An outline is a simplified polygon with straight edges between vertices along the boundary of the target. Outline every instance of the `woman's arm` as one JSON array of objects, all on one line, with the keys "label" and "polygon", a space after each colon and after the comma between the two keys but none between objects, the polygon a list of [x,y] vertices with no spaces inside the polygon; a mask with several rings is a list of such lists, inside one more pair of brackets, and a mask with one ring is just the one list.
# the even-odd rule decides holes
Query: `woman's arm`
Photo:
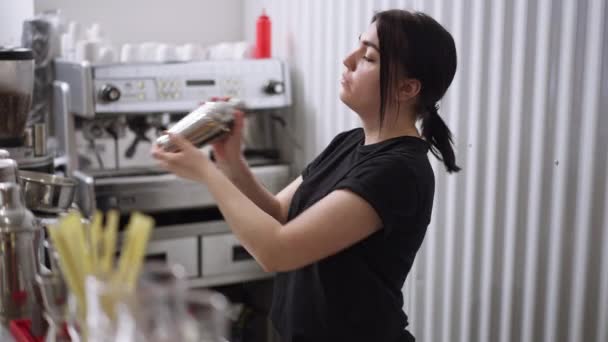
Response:
[{"label": "woman's arm", "polygon": [[278,221],[284,223],[287,219],[287,212],[293,195],[301,182],[301,178],[297,179],[279,193],[276,197],[255,179],[241,152],[243,131],[245,120],[243,112],[237,112],[231,134],[213,144],[213,148],[217,165],[222,172],[227,176],[236,187],[259,207]]},{"label": "woman's arm", "polygon": [[287,214],[291,199],[302,181],[301,177],[299,177],[291,183],[275,196],[270,192],[256,179],[245,161],[241,159],[237,162],[232,164],[230,168],[222,171],[238,189],[261,209],[270,215],[278,221],[284,224],[287,220]]},{"label": "woman's arm", "polygon": [[[255,258],[266,271],[272,272],[293,270],[314,262],[336,253],[360,241],[381,228],[381,220],[371,205],[359,196],[349,191],[343,190],[334,191],[297,217],[289,222],[284,224],[263,210],[244,194],[207,158],[183,138],[172,136],[173,141],[182,149],[177,153],[166,153],[155,149],[154,155],[160,162],[162,166],[181,176],[205,183],[215,199],[222,214],[234,233],[243,245]],[[288,188],[297,188],[298,179]]]}]

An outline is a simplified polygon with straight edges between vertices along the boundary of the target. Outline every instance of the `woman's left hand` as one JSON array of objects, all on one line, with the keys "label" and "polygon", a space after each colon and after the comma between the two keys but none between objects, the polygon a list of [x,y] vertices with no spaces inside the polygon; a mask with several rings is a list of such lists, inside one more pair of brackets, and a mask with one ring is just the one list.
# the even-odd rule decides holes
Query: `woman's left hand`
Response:
[{"label": "woman's left hand", "polygon": [[168,133],[171,141],[178,148],[178,152],[166,152],[162,148],[155,144],[152,149],[151,153],[154,158],[159,161],[162,168],[171,172],[180,177],[199,182],[204,182],[205,169],[212,163],[207,156],[186,139],[176,134]]}]

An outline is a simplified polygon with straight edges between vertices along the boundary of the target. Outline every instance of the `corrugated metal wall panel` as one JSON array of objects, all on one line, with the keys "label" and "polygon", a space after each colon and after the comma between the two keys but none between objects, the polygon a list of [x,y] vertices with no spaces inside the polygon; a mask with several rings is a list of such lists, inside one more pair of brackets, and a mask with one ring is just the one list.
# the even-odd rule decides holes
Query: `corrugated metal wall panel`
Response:
[{"label": "corrugated metal wall panel", "polygon": [[245,0],[245,36],[253,41],[255,19],[265,6],[273,22],[273,54],[291,62],[295,104],[290,122],[304,148],[294,156],[300,168],[317,155],[337,133],[360,125],[357,117],[337,97],[343,57],[357,44],[357,37],[367,26],[374,11],[393,7],[425,11],[437,19],[454,35],[459,55],[459,66],[453,85],[442,102],[440,112],[455,134],[457,157],[464,172],[449,177],[438,162],[433,162],[437,178],[436,199],[432,224],[404,289],[405,309],[410,317],[411,329],[421,341],[608,341],[608,188],[608,114],[608,41],[607,6],[605,0],[502,0],[489,2],[484,0],[353,0],[271,0],[261,1]]}]

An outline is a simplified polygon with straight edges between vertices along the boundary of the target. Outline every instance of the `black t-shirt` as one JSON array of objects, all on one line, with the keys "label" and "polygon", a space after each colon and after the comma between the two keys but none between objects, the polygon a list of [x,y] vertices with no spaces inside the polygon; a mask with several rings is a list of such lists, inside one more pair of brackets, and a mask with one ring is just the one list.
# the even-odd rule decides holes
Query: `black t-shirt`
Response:
[{"label": "black t-shirt", "polygon": [[289,221],[334,190],[346,189],[365,199],[376,211],[383,223],[382,229],[350,247],[324,259],[296,270],[276,274],[271,318],[283,342],[369,341],[403,342],[415,340],[406,329],[408,322],[403,307],[402,287],[423,239],[430,220],[434,191],[434,175],[427,156],[429,144],[420,138],[406,136],[393,138],[374,144],[364,145],[364,131],[359,128],[339,134],[321,154],[302,172],[303,182],[293,196],[288,215]]}]

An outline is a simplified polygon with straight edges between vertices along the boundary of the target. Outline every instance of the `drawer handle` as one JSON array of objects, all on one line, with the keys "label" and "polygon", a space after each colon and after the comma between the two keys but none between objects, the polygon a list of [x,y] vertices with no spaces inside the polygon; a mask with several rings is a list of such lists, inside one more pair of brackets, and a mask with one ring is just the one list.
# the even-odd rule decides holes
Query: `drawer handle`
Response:
[{"label": "drawer handle", "polygon": [[236,245],[232,247],[232,261],[236,261],[251,260],[253,259],[253,256],[243,247],[239,245]]},{"label": "drawer handle", "polygon": [[154,254],[149,254],[145,255],[145,262],[167,262],[167,253],[158,253]]}]

